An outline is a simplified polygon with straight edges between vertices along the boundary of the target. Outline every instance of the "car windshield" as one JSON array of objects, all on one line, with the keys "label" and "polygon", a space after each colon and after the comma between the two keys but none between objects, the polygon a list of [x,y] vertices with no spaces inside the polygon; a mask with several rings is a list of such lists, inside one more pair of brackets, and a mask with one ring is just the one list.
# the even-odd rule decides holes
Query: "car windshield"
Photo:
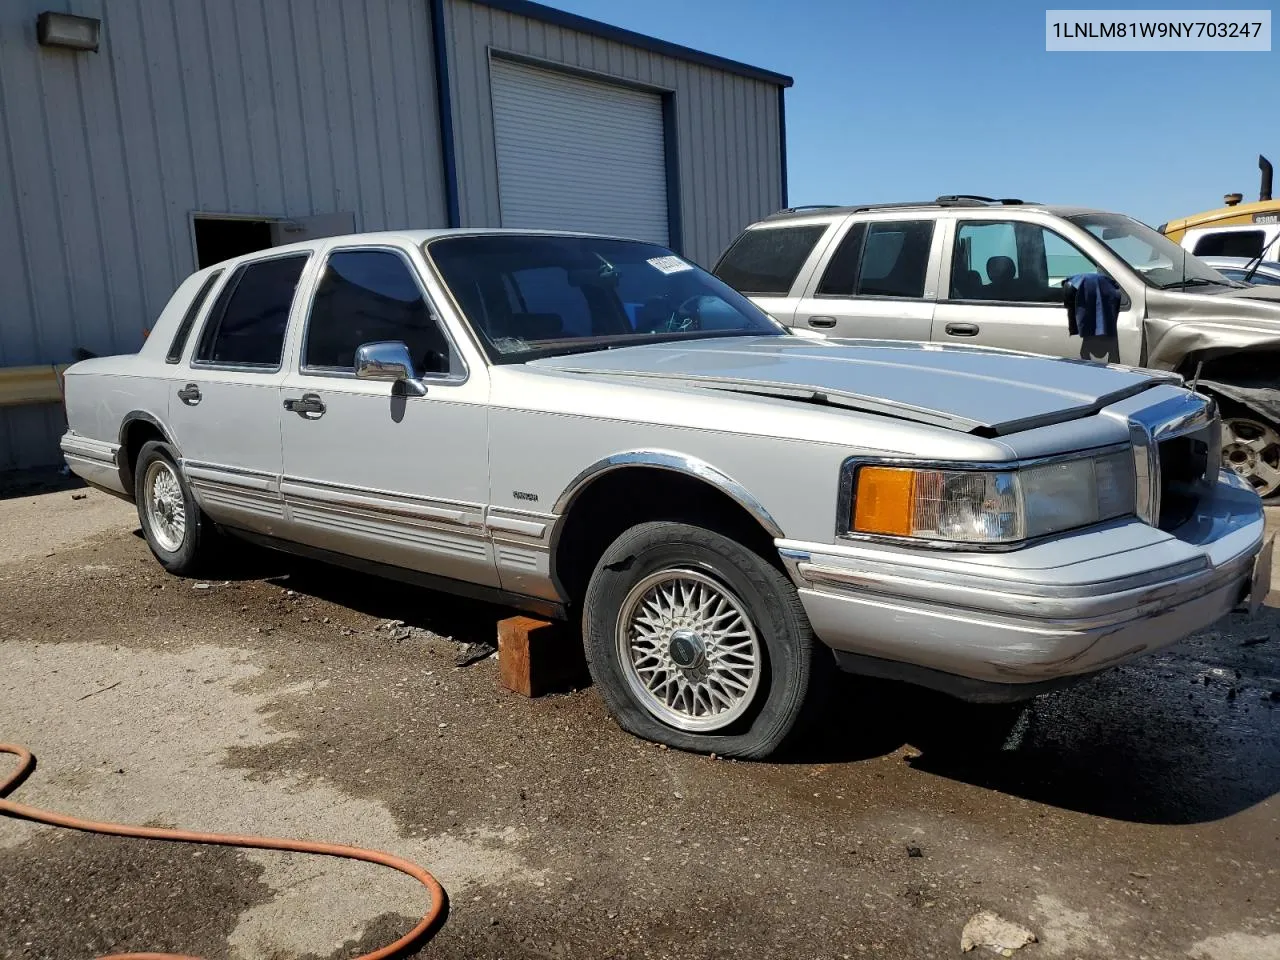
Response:
[{"label": "car windshield", "polygon": [[425,248],[494,363],[521,362],[539,357],[673,340],[736,336],[787,335],[785,330],[735,290],[664,247],[646,242],[573,236],[496,234],[444,237],[428,241]]},{"label": "car windshield", "polygon": [[1070,221],[1091,233],[1128,264],[1148,285],[1161,289],[1190,288],[1210,285],[1231,287],[1232,283],[1215,270],[1163,235],[1142,223],[1124,215],[1103,213],[1091,213],[1068,217]]}]

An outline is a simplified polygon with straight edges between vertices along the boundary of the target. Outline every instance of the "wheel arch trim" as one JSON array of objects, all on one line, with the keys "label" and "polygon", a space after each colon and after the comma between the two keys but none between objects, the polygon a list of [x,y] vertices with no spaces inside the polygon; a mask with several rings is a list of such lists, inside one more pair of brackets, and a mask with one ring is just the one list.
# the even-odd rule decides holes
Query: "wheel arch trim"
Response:
[{"label": "wheel arch trim", "polygon": [[127,437],[131,427],[137,423],[145,423],[157,429],[165,442],[177,450],[169,431],[159,418],[144,410],[131,410],[122,419],[118,434],[117,464],[122,485],[128,494],[132,496],[134,478],[131,465],[128,461]]},{"label": "wheel arch trim", "polygon": [[764,505],[739,482],[722,471],[701,459],[674,451],[658,450],[637,450],[614,454],[597,461],[580,472],[569,484],[556,502],[553,511],[557,518],[551,541],[553,554],[572,506],[583,492],[596,480],[607,474],[631,467],[653,468],[685,475],[709,484],[727,496],[750,514],[775,539],[785,537],[783,530]]}]

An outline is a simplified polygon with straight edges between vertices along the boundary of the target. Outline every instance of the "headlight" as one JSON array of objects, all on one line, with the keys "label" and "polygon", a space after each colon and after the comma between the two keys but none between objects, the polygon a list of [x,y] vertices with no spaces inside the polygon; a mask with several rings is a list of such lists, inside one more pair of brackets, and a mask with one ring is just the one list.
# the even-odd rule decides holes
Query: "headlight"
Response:
[{"label": "headlight", "polygon": [[1102,455],[1061,460],[1009,470],[975,470],[863,465],[854,473],[849,533],[877,534],[962,543],[1011,544],[1133,513],[1135,506],[1135,479],[1132,452],[1127,449]]}]

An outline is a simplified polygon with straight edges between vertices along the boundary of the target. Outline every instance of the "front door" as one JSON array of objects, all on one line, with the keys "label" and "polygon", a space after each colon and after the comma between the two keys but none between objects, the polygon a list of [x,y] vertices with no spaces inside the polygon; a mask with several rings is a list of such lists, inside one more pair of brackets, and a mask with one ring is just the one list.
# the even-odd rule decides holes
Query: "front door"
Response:
[{"label": "front door", "polygon": [[[470,372],[428,303],[412,251],[399,247],[333,247],[321,267],[305,329],[283,383],[281,408],[284,457],[282,491],[293,540],[315,547],[439,576],[496,586],[498,580],[491,547],[485,536],[484,511],[487,500],[487,379],[483,370]],[[427,393],[415,397],[391,382],[356,379],[353,366],[355,351],[363,343],[399,340],[407,345]]]},{"label": "front door", "polygon": [[282,464],[279,395],[285,339],[296,291],[311,254],[280,255],[241,264],[225,282],[213,304],[201,332],[175,379],[170,379],[169,422],[183,459],[183,469],[201,506],[209,516],[220,523],[270,535],[283,534],[283,509],[278,487]]},{"label": "front door", "polygon": [[815,330],[834,337],[928,341],[930,335],[936,289],[932,282],[934,220],[887,220],[854,223],[839,241],[820,277],[815,278],[795,311],[793,326]]},{"label": "front door", "polygon": [[1138,329],[1139,318],[1127,296],[1122,300],[1116,338],[1084,338],[1070,335],[1062,281],[1079,273],[1106,272],[1071,242],[1047,227],[1030,221],[955,220],[947,287],[934,310],[932,339],[936,341],[976,344],[1054,356],[1121,361],[1121,344],[1128,344]]}]

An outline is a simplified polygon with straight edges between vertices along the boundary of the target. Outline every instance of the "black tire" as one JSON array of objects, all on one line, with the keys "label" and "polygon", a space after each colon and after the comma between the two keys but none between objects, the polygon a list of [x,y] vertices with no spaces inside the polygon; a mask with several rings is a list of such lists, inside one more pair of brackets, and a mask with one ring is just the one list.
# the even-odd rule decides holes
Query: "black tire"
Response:
[{"label": "black tire", "polygon": [[[627,530],[604,552],[587,586],[583,612],[584,645],[591,676],[618,725],[634,735],[680,749],[750,759],[762,759],[778,751],[790,737],[801,734],[821,711],[836,667],[830,650],[815,637],[794,586],[781,570],[753,551],[718,532],[682,523],[648,522]],[[698,733],[682,729],[660,718],[632,687],[619,650],[618,623],[629,594],[649,578],[665,570],[690,570],[729,590],[753,626],[759,646],[759,681],[745,711],[725,727]]]},{"label": "black tire", "polygon": [[[168,572],[182,576],[194,576],[209,568],[216,550],[217,530],[199,508],[186,480],[178,466],[176,453],[168,443],[152,440],[142,446],[134,468],[134,495],[142,531],[152,553]],[[158,469],[168,468],[176,482],[182,497],[183,528],[181,540],[175,545],[166,542],[165,533],[154,526],[149,508],[150,498],[146,489],[151,477],[153,464],[159,464]]]}]

